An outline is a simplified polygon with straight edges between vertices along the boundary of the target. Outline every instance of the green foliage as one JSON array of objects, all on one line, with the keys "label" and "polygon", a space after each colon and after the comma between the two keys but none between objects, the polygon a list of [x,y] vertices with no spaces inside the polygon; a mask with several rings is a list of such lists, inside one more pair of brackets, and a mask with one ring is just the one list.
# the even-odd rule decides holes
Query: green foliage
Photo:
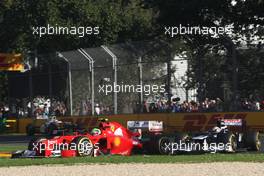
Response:
[{"label": "green foliage", "polygon": [[258,97],[264,96],[263,89],[264,91],[264,83],[263,79],[264,75],[264,60],[263,62],[264,51],[259,51],[256,49],[250,49],[248,50],[241,50],[238,57],[240,66],[239,69],[239,87],[242,87],[241,92],[241,96],[249,98],[258,99]]},{"label": "green foliage", "polygon": [[[137,40],[147,38],[146,33],[151,32],[152,18],[152,13],[150,9],[145,9],[139,4],[140,0],[126,3],[122,0],[115,1],[107,0],[98,0],[100,1],[86,0],[79,1],[73,0],[53,0],[47,1],[27,0],[6,0],[2,2],[0,11],[3,17],[3,21],[0,21],[1,29],[0,28],[1,45],[0,49],[6,52],[15,51],[20,52],[37,48],[39,52],[47,52],[59,50],[69,50],[74,48],[83,47],[99,46],[102,44],[120,42],[128,40]],[[48,24],[52,25],[65,26],[69,27],[74,26],[78,27],[81,26],[100,26],[100,34],[95,36],[88,36],[81,38],[73,35],[53,36],[45,36],[41,38],[32,34],[33,32],[32,27],[43,26],[47,26]]]},{"label": "green foliage", "polygon": [[[190,78],[186,86],[193,88],[199,88],[198,94],[203,94],[198,97],[212,96],[210,97],[223,97],[223,91],[218,91],[223,85],[235,90],[235,82],[231,75],[234,74],[233,61],[235,59],[241,62],[242,70],[239,65],[237,69],[241,70],[238,74],[238,82],[237,86],[241,95],[244,96],[250,92],[262,92],[263,86],[263,80],[259,79],[263,76],[263,70],[259,69],[264,61],[254,56],[263,57],[263,52],[259,52],[252,55],[245,53],[252,53],[253,49],[234,56],[234,52],[240,53],[239,48],[242,46],[250,47],[254,38],[263,39],[264,3],[262,0],[213,0],[215,1],[207,0],[146,0],[146,5],[155,9],[154,13],[159,14],[157,18],[160,33],[163,34],[165,26],[179,26],[180,24],[184,26],[207,26],[205,27],[233,25],[233,36],[228,37],[225,35],[215,38],[208,36],[190,35],[178,36],[174,40],[183,39],[190,50],[190,60],[191,68],[189,74]],[[219,56],[218,51],[224,51],[223,55]],[[259,65],[253,63],[257,60],[259,61]],[[235,45],[235,52],[232,48]],[[257,81],[260,84],[256,85]],[[234,90],[232,90],[234,95],[235,98]]]}]

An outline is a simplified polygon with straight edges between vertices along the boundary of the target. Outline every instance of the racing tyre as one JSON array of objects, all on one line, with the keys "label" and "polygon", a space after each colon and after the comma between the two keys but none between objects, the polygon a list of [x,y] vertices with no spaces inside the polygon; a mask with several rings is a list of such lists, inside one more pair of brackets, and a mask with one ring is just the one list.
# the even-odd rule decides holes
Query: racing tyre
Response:
[{"label": "racing tyre", "polygon": [[33,136],[35,133],[35,127],[31,124],[30,124],[26,126],[26,134],[29,136]]},{"label": "racing tyre", "polygon": [[225,133],[221,136],[220,141],[221,142],[225,145],[225,150],[223,151],[230,153],[236,152],[237,148],[237,139],[235,135],[236,134],[234,134],[230,132],[226,133]]},{"label": "racing tyre", "polygon": [[261,147],[261,142],[259,132],[255,131],[251,131],[246,133],[245,144],[247,148],[248,146],[248,150],[253,151],[260,151]]},{"label": "racing tyre", "polygon": [[172,154],[172,146],[173,140],[171,138],[167,137],[161,137],[159,140],[158,144],[159,146],[159,152],[160,154],[167,155]]},{"label": "racing tyre", "polygon": [[80,136],[80,137],[75,138],[72,143],[73,146],[74,144],[76,148],[76,152],[77,156],[91,156],[93,155],[93,151],[94,149],[93,144],[90,139],[84,136]]},{"label": "racing tyre", "polygon": [[143,141],[143,145],[144,153],[151,154],[158,154],[159,152],[159,141],[161,137],[160,135],[156,135],[154,136],[144,136],[145,138],[149,138],[149,140],[144,142]]}]

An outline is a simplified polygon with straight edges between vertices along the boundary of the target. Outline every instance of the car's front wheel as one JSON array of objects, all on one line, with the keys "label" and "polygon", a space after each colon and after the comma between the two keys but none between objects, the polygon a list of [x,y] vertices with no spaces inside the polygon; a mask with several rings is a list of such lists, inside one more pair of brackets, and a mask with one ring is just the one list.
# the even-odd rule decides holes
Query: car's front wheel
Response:
[{"label": "car's front wheel", "polygon": [[84,136],[80,136],[80,137],[75,138],[72,143],[72,148],[74,144],[75,145],[74,148],[75,146],[77,156],[91,156],[93,155],[93,151],[94,149],[93,144],[90,139]]},{"label": "car's front wheel", "polygon": [[225,133],[221,135],[220,139],[219,143],[220,142],[225,146],[224,148],[224,152],[230,152],[228,153],[236,152],[237,148],[237,139],[235,135],[236,134],[234,134],[230,132],[226,133]]}]

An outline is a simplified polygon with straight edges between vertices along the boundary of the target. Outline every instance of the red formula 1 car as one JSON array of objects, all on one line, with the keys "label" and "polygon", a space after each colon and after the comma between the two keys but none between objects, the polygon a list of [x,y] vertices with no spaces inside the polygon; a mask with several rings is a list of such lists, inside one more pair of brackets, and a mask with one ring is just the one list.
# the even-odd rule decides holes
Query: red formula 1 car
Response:
[{"label": "red formula 1 car", "polygon": [[45,138],[41,138],[31,141],[27,150],[22,153],[18,154],[18,152],[13,154],[13,157],[16,158],[20,155],[19,157],[55,157],[60,156],[64,157],[83,156],[94,156],[105,154],[116,155],[122,155],[126,156],[131,155],[133,149],[139,149],[143,147],[138,138],[140,134],[136,132],[135,133],[130,131],[117,122],[109,122],[105,121],[101,121],[98,128],[94,128],[90,133],[86,132],[85,133],[75,132],[74,134],[58,136],[53,137],[49,139]]}]

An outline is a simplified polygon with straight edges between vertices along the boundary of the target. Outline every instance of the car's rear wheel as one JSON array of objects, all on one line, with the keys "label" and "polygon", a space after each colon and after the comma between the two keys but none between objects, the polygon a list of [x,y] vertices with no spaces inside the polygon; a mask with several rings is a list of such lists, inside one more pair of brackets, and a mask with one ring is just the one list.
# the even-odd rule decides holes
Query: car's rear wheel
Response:
[{"label": "car's rear wheel", "polygon": [[165,155],[173,154],[172,153],[172,144],[173,142],[171,138],[167,137],[161,137],[159,140],[159,153]]},{"label": "car's rear wheel", "polygon": [[248,147],[248,150],[255,151],[260,151],[261,147],[261,142],[259,132],[255,131],[251,131],[246,133],[245,142],[246,147]]},{"label": "car's rear wheel", "polygon": [[72,144],[74,144],[76,148],[76,152],[77,156],[91,156],[93,155],[93,151],[94,149],[93,144],[90,139],[84,136],[79,136],[81,137],[78,137],[74,139]]}]

